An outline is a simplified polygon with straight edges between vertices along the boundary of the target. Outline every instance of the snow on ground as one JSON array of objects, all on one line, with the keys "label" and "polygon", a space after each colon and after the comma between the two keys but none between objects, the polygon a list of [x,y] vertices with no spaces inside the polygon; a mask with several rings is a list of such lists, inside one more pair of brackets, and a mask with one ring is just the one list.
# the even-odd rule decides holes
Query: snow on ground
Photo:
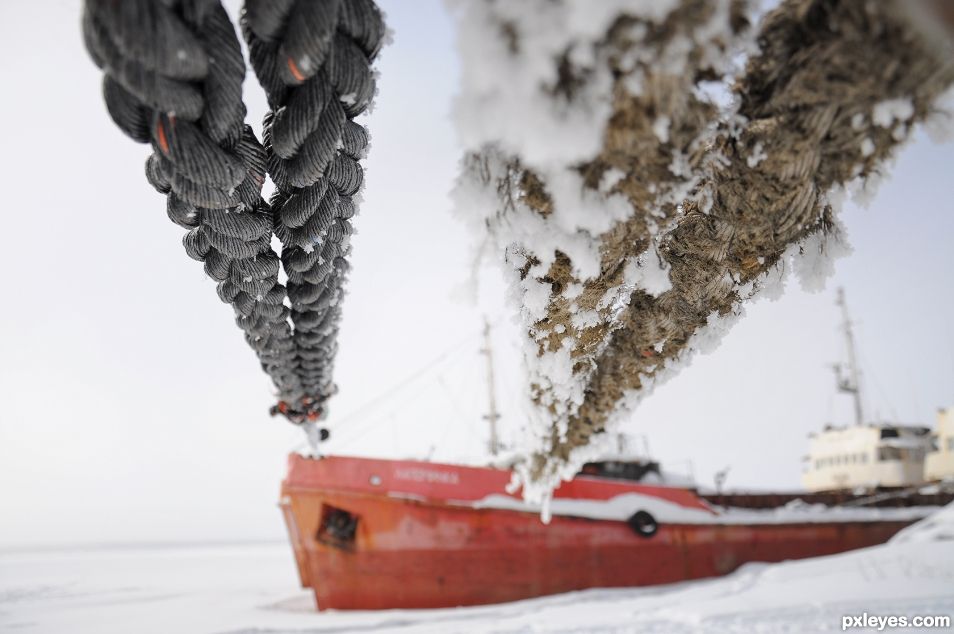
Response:
[{"label": "snow on ground", "polygon": [[893,537],[891,541],[895,543],[918,542],[954,542],[954,504],[950,504],[937,512],[921,521],[907,527]]},{"label": "snow on ground", "polygon": [[283,543],[112,548],[0,552],[0,631],[30,634],[192,633],[211,634],[315,634],[337,632],[511,633],[534,632],[630,632],[675,634],[685,632],[840,632],[843,615],[954,615],[954,506],[889,544],[829,557],[776,564],[751,564],[724,578],[643,589],[598,589],[508,604],[471,608],[369,612],[314,612],[310,595],[298,589],[289,547]]}]

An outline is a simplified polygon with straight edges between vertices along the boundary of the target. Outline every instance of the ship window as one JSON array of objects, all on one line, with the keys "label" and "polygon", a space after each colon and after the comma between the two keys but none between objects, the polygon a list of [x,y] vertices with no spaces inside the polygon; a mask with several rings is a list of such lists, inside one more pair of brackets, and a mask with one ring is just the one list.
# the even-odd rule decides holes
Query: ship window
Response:
[{"label": "ship window", "polygon": [[898,430],[894,428],[882,428],[880,432],[880,438],[884,439],[887,438],[898,438],[899,434]]},{"label": "ship window", "polygon": [[920,448],[911,448],[909,449],[899,449],[900,456],[902,460],[909,461],[916,461],[923,460],[922,452]]},{"label": "ship window", "polygon": [[953,436],[947,439],[947,449],[950,451],[954,451],[954,436]]},{"label": "ship window", "polygon": [[860,455],[860,460],[863,464],[867,463],[867,458],[868,458],[867,454],[863,453],[861,454]]},{"label": "ship window", "polygon": [[902,456],[900,449],[895,447],[878,447],[878,461],[888,461],[901,460]]}]

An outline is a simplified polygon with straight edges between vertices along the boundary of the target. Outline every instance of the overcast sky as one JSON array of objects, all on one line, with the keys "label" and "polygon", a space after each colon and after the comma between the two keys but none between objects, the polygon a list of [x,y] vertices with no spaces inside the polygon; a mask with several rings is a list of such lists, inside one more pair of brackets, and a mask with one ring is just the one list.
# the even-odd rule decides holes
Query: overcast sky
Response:
[{"label": "overcast sky", "polygon": [[[125,138],[109,120],[100,95],[101,76],[81,46],[78,2],[0,2],[0,118],[5,126],[0,165],[7,182],[0,267],[4,272],[0,346],[0,546],[43,543],[268,539],[283,537],[276,500],[286,454],[302,441],[298,430],[266,414],[272,399],[270,385],[199,264],[187,258],[181,245],[182,230],[166,218],[163,201],[142,176],[148,149]],[[933,425],[936,407],[954,404],[954,247],[954,207],[950,179],[954,147],[934,145],[920,135],[901,154],[891,176],[867,210],[848,205],[843,216],[855,253],[840,261],[826,291],[807,295],[792,282],[782,300],[756,302],[719,348],[651,395],[626,428],[634,435],[645,435],[655,456],[673,471],[689,471],[709,485],[714,471],[730,464],[729,486],[797,488],[809,430],[850,420],[850,402],[835,393],[829,364],[842,354],[833,289],[843,284],[857,321],[868,410],[882,417]],[[396,37],[380,58],[379,99],[367,122],[373,133],[364,204],[359,219],[336,374],[341,391],[332,404],[333,449],[342,453],[459,459],[480,454],[485,438],[483,360],[477,355],[483,313],[496,322],[497,384],[506,433],[519,428],[520,369],[499,272],[491,267],[481,274],[481,298],[477,306],[457,299],[470,274],[470,238],[450,213],[449,197],[459,153],[450,115],[458,74],[451,22],[438,1],[398,2],[382,1]],[[244,89],[251,124],[259,129],[265,99],[250,73]]]}]

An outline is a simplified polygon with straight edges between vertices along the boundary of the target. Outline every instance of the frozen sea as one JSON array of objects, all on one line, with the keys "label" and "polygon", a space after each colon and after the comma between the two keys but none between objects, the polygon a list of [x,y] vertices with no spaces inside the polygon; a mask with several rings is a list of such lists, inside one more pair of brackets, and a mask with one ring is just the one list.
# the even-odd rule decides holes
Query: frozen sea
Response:
[{"label": "frozen sea", "polygon": [[[511,633],[526,632],[714,632],[841,632],[843,615],[954,615],[954,508],[946,510],[890,544],[829,557],[770,565],[751,564],[724,578],[643,589],[597,589],[502,605],[471,608],[361,612],[316,612],[310,594],[299,588],[289,545],[282,543],[167,545],[0,551],[0,631],[27,634],[181,634],[287,634],[355,632]],[[905,628],[904,632],[954,630]]]}]

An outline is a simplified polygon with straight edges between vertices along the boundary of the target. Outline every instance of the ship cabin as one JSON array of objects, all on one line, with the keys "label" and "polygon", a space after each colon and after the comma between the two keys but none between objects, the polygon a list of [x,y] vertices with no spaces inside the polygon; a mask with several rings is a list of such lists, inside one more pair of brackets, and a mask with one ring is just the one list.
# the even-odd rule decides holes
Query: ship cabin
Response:
[{"label": "ship cabin", "polygon": [[642,484],[693,488],[695,484],[693,476],[673,473],[662,469],[659,462],[649,457],[650,453],[648,439],[644,436],[639,437],[642,441],[641,450],[637,450],[634,443],[637,439],[618,432],[615,436],[615,447],[609,449],[595,460],[585,463],[580,470],[581,475],[603,478],[638,482]]},{"label": "ship cabin", "polygon": [[660,481],[663,476],[658,462],[639,458],[617,458],[606,460],[585,463],[581,470],[581,474],[607,478],[628,480],[638,482],[645,481],[654,483]]},{"label": "ship cabin", "polygon": [[862,488],[867,489],[907,487],[923,483],[925,458],[932,448],[931,429],[921,426],[881,423],[840,427],[826,426],[822,432],[810,435],[810,448],[802,478],[803,486],[809,491],[829,491]]}]

